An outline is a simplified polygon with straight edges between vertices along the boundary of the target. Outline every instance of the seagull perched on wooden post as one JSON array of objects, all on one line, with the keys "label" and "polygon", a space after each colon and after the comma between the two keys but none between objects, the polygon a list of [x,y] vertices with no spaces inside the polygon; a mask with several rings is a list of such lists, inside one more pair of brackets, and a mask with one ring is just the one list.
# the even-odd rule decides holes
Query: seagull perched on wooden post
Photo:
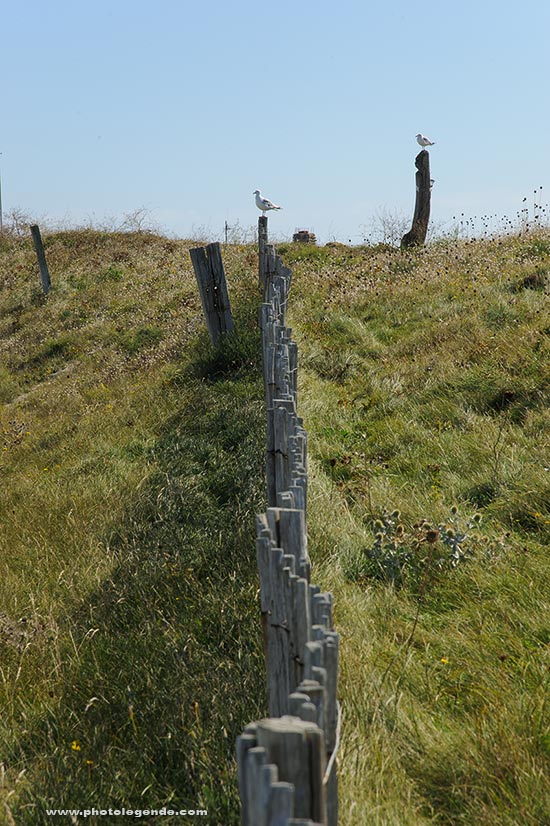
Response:
[{"label": "seagull perched on wooden post", "polygon": [[432,146],[436,143],[429,140],[431,139],[419,133],[416,136],[417,143],[422,147],[424,148],[428,146]]},{"label": "seagull perched on wooden post", "polygon": [[255,202],[257,207],[265,213],[266,211],[275,209],[276,210],[282,209],[282,207],[275,204],[268,199],[261,196],[261,193],[258,189],[253,192],[255,196]]}]

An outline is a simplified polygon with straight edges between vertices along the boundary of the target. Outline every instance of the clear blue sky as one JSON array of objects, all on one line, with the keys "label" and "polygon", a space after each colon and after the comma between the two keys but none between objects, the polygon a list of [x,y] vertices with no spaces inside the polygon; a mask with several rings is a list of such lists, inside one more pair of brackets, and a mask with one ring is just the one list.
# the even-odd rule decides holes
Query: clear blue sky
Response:
[{"label": "clear blue sky", "polygon": [[415,134],[420,131],[437,141],[430,154],[433,179],[432,217],[437,222],[450,221],[453,215],[514,214],[540,185],[550,201],[550,3],[546,0],[471,0],[430,2],[330,0],[238,0],[234,2],[113,0],[0,2],[0,146],[4,213],[17,206],[32,215],[72,221],[121,215],[144,205],[166,230],[184,238],[204,226],[212,238],[219,237],[225,221],[247,227],[258,219],[251,192],[257,188],[285,208],[269,220],[273,233],[284,237],[300,226],[313,228],[321,240],[360,241],[362,228],[379,208],[413,215]]}]

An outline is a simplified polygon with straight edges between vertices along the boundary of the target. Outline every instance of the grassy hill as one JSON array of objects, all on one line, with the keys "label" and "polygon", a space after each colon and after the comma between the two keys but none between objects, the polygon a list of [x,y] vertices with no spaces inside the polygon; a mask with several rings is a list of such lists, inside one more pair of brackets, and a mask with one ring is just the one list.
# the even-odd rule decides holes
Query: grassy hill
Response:
[{"label": "grassy hill", "polygon": [[[44,239],[54,289],[42,297],[30,240],[4,235],[0,241],[0,462],[3,487],[0,509],[0,692],[1,818],[20,824],[46,823],[45,809],[58,807],[209,808],[208,824],[238,824],[233,742],[246,723],[265,714],[263,667],[254,553],[254,513],[263,510],[264,423],[257,318],[256,256],[253,247],[229,245],[223,253],[239,335],[213,354],[205,334],[187,244],[145,233],[111,234],[88,231],[53,233]],[[547,700],[550,671],[550,568],[547,551],[550,522],[549,314],[550,237],[533,233],[495,241],[437,243],[415,252],[370,248],[280,246],[279,250],[295,273],[289,313],[299,347],[300,412],[310,435],[309,537],[316,582],[335,593],[337,626],[342,636],[341,693],[344,731],[340,757],[341,824],[541,824],[550,822],[550,717]]]}]

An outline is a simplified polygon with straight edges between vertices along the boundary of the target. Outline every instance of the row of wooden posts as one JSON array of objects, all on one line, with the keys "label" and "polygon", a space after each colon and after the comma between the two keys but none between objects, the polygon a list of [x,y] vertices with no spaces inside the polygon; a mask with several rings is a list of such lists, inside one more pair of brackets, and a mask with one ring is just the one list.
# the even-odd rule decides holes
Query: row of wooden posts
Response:
[{"label": "row of wooden posts", "polygon": [[[259,571],[261,615],[266,661],[268,718],[249,724],[236,742],[242,826],[336,826],[338,819],[336,759],[339,739],[339,710],[337,692],[339,639],[332,622],[332,596],[310,582],[310,563],[307,547],[307,435],[297,411],[297,348],[285,320],[292,276],[267,240],[267,216],[259,219],[259,283],[263,299],[259,313],[262,338],[262,357],[266,403],[266,442],[267,511],[257,517],[256,557]],[[211,337],[213,342],[230,315],[225,282],[217,244],[190,252]]]}]

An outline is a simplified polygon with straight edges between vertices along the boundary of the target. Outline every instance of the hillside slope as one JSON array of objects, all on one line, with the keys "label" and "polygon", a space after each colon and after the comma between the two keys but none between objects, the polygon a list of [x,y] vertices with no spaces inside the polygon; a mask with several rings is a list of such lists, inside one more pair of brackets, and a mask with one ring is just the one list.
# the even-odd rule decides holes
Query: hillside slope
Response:
[{"label": "hillside slope", "polygon": [[[4,236],[0,243],[0,418],[2,481],[0,559],[1,752],[4,769],[0,803],[17,824],[44,823],[46,806],[208,807],[208,824],[238,824],[233,740],[248,722],[266,713],[254,553],[254,513],[263,510],[264,417],[257,326],[256,250],[229,245],[223,254],[239,336],[213,355],[206,337],[186,243],[144,234],[108,234],[86,231],[51,234],[45,241],[54,289],[42,298],[30,241]],[[547,701],[550,659],[550,578],[547,548],[550,525],[549,309],[550,238],[541,233],[498,241],[441,243],[407,254],[387,248],[279,247],[294,273],[289,314],[299,346],[299,406],[310,436],[309,544],[317,582],[336,594],[336,625],[342,636],[341,690],[343,737],[339,755],[343,826],[445,823],[518,826],[550,822],[550,722]]]},{"label": "hillside slope", "polygon": [[[227,251],[233,296],[241,337],[212,358],[186,244],[152,236],[79,232],[48,235],[45,246],[54,287],[46,300],[41,295],[30,241],[3,237],[0,252],[1,473],[0,606],[1,705],[0,750],[4,767],[0,822],[45,823],[47,807],[209,808],[209,823],[238,823],[238,804],[233,756],[235,737],[251,719],[264,713],[263,669],[254,562],[254,513],[263,507],[263,416],[254,266],[241,251]],[[181,822],[181,818],[158,817],[158,823]]]},{"label": "hillside slope", "polygon": [[472,824],[517,826],[550,823],[550,715],[547,702],[550,674],[550,406],[550,237],[541,233],[491,241],[440,243],[412,253],[381,249],[286,249],[284,256],[295,272],[290,312],[300,351],[299,401],[309,435],[310,463],[309,538],[318,582],[335,593],[335,622],[342,636],[341,690],[344,727],[340,767],[344,824]]}]

